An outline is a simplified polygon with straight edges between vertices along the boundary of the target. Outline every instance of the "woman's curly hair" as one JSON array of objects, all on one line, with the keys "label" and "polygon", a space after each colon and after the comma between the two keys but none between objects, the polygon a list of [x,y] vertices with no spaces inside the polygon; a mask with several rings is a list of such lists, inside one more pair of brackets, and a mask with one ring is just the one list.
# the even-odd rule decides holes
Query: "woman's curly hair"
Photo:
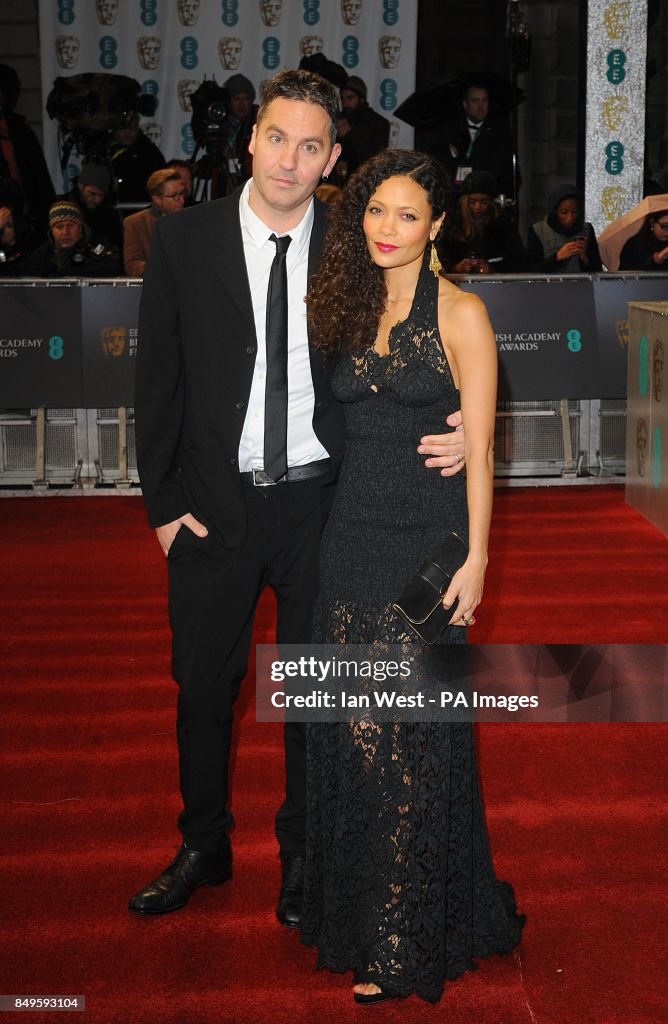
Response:
[{"label": "woman's curly hair", "polygon": [[446,209],[449,198],[449,184],[447,174],[439,162],[429,155],[412,150],[388,149],[369,160],[352,175],[337,204],[333,207],[319,270],[312,280],[307,301],[314,346],[329,351],[344,349],[357,351],[373,345],[379,321],[386,306],[387,293],[383,269],[374,263],[369,253],[363,229],[363,220],[369,200],[382,182],[391,177],[404,176],[411,178],[425,190],[432,210],[432,219],[438,219]]}]

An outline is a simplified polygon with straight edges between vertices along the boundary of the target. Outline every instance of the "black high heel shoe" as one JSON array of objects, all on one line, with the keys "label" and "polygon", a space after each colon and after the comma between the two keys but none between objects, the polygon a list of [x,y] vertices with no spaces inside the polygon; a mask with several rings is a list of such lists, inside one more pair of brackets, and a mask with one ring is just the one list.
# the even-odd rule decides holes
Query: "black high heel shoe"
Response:
[{"label": "black high heel shoe", "polygon": [[367,994],[353,992],[354,1001],[361,1005],[368,1005],[395,998],[399,998],[381,990],[379,993]]}]

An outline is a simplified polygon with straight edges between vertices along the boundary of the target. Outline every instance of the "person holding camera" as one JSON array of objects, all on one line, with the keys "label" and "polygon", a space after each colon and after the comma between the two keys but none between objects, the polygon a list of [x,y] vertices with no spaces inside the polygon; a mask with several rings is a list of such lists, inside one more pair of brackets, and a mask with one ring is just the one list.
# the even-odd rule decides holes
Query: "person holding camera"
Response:
[{"label": "person holding camera", "polygon": [[528,268],[536,272],[550,274],[596,273],[602,271],[602,263],[593,226],[584,220],[584,204],[581,194],[575,185],[570,183],[561,186],[552,193],[548,200],[548,212],[545,218],[529,227],[527,241],[527,258]]},{"label": "person holding camera", "polygon": [[116,277],[121,274],[120,256],[117,249],[91,239],[89,230],[85,227],[80,207],[66,198],[54,201],[49,211],[49,240],[38,247],[21,262],[21,274],[28,277],[59,278],[69,277],[96,278]]},{"label": "person holding camera", "polygon": [[161,150],[144,134],[140,127],[140,117],[138,111],[132,111],[113,132],[111,144],[111,165],[116,184],[116,195],[118,206],[146,201],[146,181],[153,172],[165,168],[166,162]]},{"label": "person holding camera", "polygon": [[21,208],[8,201],[0,204],[10,206],[16,213],[24,213],[35,236],[43,239],[46,226],[47,212],[55,197],[55,192],[40,143],[24,117],[15,110],[21,91],[20,79],[14,68],[5,64],[0,64],[0,177],[11,179],[21,192]]},{"label": "person holding camera", "polygon": [[237,167],[237,177],[239,185],[252,176],[252,158],[248,149],[259,106],[255,102],[255,89],[252,82],[242,74],[235,74],[226,80],[225,87],[230,92],[229,107],[230,144],[233,148]]},{"label": "person holding camera", "polygon": [[108,167],[97,163],[89,162],[82,167],[75,185],[63,198],[68,199],[79,207],[85,224],[90,231],[91,239],[94,244],[102,243],[103,245],[115,247],[120,251],[123,235],[120,217],[111,199],[111,175]]},{"label": "person holding camera", "polygon": [[336,170],[341,185],[366,160],[387,148],[389,140],[390,126],[389,121],[370,107],[367,101],[367,87],[364,81],[357,76],[350,76],[340,89],[342,110],[337,124],[337,141],[341,145],[342,151]]}]

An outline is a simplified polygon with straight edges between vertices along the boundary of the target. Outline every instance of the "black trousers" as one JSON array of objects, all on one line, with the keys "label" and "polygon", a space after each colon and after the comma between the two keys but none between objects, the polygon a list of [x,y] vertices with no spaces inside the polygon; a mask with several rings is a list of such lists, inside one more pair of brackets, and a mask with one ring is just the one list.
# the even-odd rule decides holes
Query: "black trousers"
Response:
[{"label": "black trousers", "polygon": [[[264,585],[270,585],[277,595],[277,642],[282,643],[309,643],[317,586],[320,535],[333,494],[333,484],[322,478],[259,488],[244,483],[248,520],[247,538],[241,550],[229,551],[213,529],[203,540],[181,527],[169,552],[169,608],[173,639],[173,675],[179,686],[177,732],[183,810],[177,823],[188,847],[208,853],[226,853],[229,848],[228,830],[234,822],[229,809],[229,762],[234,704],[247,669],[255,608]],[[303,852],[305,837],[306,780],[305,729],[302,723],[285,723],[285,796],[274,823],[280,850]]]}]

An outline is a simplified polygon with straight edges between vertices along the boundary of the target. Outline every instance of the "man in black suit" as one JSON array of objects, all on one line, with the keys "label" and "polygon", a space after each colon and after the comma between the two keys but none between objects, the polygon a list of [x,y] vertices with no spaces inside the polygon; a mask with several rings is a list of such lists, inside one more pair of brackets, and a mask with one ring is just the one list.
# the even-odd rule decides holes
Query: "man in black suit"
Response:
[{"label": "man in black suit", "polygon": [[[137,362],[136,425],[138,464],[149,520],[168,559],[170,620],[173,632],[173,674],[179,685],[177,725],[183,810],[178,822],[184,842],[172,865],[129,901],[132,912],[157,915],[182,907],[198,885],[221,883],[231,876],[228,797],[228,769],[233,705],[246,670],[255,606],[265,584],[275,589],[278,601],[277,642],[307,643],[316,591],[320,528],[326,516],[343,447],[341,423],[322,355],[309,346],[304,299],[309,275],[316,269],[325,230],[325,206],[312,198],[317,184],[332,170],[341,149],[335,142],[339,99],[335,88],[319,76],[299,69],[280,73],[267,86],[252,137],[253,177],[233,195],[159,221],[153,233],[143,285]],[[303,724],[285,724],[286,795],[274,822],[282,862],[282,883],[277,912],[281,924],[297,927],[301,909],[305,824],[305,736]],[[287,422],[276,399],[276,325],[285,320],[287,352]],[[463,449],[458,433],[456,447],[442,447],[431,438],[421,448],[445,474],[461,466]],[[276,306],[281,260],[287,280],[287,295],[282,312]]]},{"label": "man in black suit", "polygon": [[448,170],[457,190],[471,171],[486,171],[493,176],[495,184],[495,194],[514,198],[514,148],[511,134],[505,122],[489,118],[489,93],[487,87],[472,82],[467,86],[462,99],[462,114],[455,120],[445,125],[439,134],[433,147],[433,153]]}]

